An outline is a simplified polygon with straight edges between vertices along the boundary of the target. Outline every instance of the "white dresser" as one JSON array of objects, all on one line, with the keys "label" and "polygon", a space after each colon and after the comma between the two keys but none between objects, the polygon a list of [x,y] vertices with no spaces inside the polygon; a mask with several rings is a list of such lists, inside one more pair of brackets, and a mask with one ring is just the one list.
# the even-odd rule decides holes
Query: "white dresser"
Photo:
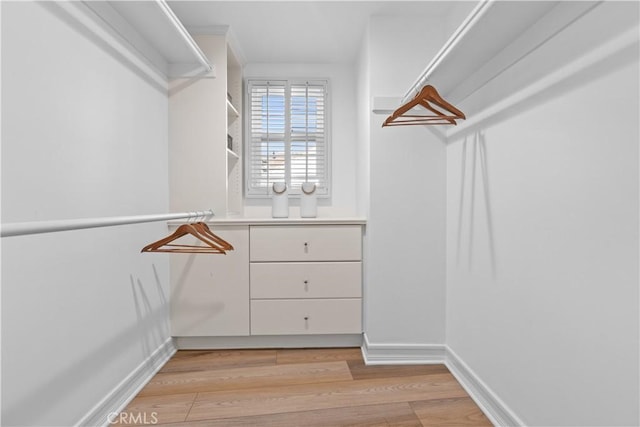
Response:
[{"label": "white dresser", "polygon": [[268,220],[219,220],[208,223],[212,230],[231,242],[236,249],[225,255],[171,254],[171,330],[180,348],[227,348],[310,345],[349,345],[362,337],[362,248],[363,220]]},{"label": "white dresser", "polygon": [[361,333],[362,302],[361,227],[357,225],[302,225],[298,226],[250,226],[250,257],[251,335],[257,335]]}]

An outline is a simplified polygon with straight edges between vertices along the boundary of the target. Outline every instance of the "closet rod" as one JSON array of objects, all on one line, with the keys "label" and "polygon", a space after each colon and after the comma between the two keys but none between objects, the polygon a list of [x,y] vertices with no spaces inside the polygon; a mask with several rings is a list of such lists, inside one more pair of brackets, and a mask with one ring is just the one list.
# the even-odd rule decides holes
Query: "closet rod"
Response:
[{"label": "closet rod", "polygon": [[171,220],[205,218],[215,215],[211,209],[206,211],[197,211],[180,213],[109,217],[77,219],[27,222],[1,224],[0,237],[5,237],[55,232],[123,225],[150,222],[168,221]]}]

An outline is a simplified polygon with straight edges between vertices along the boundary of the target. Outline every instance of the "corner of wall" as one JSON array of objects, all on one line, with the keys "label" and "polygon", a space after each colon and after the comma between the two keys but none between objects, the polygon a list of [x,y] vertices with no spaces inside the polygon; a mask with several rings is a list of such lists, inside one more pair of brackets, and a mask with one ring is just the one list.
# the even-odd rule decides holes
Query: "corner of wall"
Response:
[{"label": "corner of wall", "polygon": [[404,365],[415,364],[444,364],[446,353],[444,344],[427,344],[405,343],[371,343],[365,332],[363,344],[361,348],[363,357],[365,364],[370,365],[400,364]]},{"label": "corner of wall", "polygon": [[525,426],[524,422],[517,417],[517,416],[480,378],[449,346],[446,346],[445,364],[451,373],[495,426]]},{"label": "corner of wall", "polygon": [[489,386],[485,384],[475,372],[447,345],[441,344],[405,344],[371,343],[365,332],[361,352],[366,365],[402,365],[425,364],[444,364],[473,400],[494,425],[501,426],[525,426],[524,422],[507,406]]}]

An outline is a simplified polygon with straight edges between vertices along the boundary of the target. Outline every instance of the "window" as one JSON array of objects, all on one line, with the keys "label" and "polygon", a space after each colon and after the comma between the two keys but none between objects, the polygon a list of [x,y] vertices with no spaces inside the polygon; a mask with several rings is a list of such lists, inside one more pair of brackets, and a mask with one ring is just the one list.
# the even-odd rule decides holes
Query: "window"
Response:
[{"label": "window", "polygon": [[268,195],[273,182],[286,182],[290,194],[300,194],[300,188],[303,182],[315,182],[318,196],[329,195],[329,154],[327,102],[328,84],[327,80],[249,80],[247,90],[249,115],[248,124],[246,181],[248,197],[264,197]]}]

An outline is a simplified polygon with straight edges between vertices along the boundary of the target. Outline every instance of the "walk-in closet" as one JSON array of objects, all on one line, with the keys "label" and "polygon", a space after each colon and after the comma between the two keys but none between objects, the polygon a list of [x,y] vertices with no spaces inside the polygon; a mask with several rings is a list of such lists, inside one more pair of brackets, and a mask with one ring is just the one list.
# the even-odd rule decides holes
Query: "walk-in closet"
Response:
[{"label": "walk-in closet", "polygon": [[252,0],[37,1],[0,1],[1,190],[0,265],[0,424],[4,426],[101,426],[120,425],[209,426],[640,426],[640,5],[637,1],[417,0],[410,1]]}]

